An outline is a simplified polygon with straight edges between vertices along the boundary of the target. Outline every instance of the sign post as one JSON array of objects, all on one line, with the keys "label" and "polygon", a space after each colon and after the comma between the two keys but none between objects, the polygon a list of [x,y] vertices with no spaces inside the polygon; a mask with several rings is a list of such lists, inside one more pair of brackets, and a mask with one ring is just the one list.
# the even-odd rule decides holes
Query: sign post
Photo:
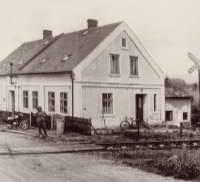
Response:
[{"label": "sign post", "polygon": [[198,68],[198,77],[199,91],[199,110],[200,108],[200,60],[199,60],[196,58],[190,53],[188,53],[189,58],[196,64],[191,68],[190,68],[188,72],[191,73]]}]

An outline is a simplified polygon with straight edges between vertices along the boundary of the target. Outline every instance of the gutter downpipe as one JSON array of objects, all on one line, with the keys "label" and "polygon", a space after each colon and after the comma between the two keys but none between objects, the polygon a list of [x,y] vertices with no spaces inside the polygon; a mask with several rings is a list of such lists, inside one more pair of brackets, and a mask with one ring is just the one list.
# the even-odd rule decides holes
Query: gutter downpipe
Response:
[{"label": "gutter downpipe", "polygon": [[72,88],[72,126],[73,128],[74,116],[74,76],[75,76],[72,70],[71,74]]}]

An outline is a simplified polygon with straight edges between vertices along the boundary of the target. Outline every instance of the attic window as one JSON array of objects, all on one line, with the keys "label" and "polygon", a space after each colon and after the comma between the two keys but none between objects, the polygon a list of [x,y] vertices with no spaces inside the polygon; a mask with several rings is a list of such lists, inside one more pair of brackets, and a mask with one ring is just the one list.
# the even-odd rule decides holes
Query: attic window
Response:
[{"label": "attic window", "polygon": [[66,61],[69,57],[70,56],[66,56],[63,60],[64,61]]},{"label": "attic window", "polygon": [[44,45],[48,44],[49,41],[46,41],[44,44],[46,44]]},{"label": "attic window", "polygon": [[23,62],[22,61],[18,63],[20,66]]},{"label": "attic window", "polygon": [[85,35],[89,32],[87,31],[82,34]]},{"label": "attic window", "polygon": [[61,61],[66,61],[68,59],[73,55],[71,54],[67,55],[69,56],[63,57],[65,58]]},{"label": "attic window", "polygon": [[42,64],[48,60],[44,59],[45,60],[41,61],[41,65]]}]

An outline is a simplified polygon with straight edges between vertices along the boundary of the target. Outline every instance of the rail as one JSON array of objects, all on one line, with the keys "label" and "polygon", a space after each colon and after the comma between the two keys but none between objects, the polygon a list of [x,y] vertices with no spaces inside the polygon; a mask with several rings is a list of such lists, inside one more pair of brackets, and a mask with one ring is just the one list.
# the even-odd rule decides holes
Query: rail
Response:
[{"label": "rail", "polygon": [[106,148],[106,149],[111,148],[113,148],[113,150],[120,147],[126,147],[130,149],[165,149],[182,148],[199,148],[200,146],[200,140],[198,139],[193,139],[189,140],[177,140],[159,141],[152,141],[134,142],[128,142],[110,143],[96,143],[96,145],[102,146]]}]

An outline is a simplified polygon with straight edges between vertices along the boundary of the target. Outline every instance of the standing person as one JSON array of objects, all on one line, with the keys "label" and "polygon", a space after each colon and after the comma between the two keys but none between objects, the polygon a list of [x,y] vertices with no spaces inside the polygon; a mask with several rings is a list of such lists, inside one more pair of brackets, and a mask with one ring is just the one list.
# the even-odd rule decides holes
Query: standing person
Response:
[{"label": "standing person", "polygon": [[32,116],[37,116],[37,123],[39,131],[39,138],[41,135],[41,129],[43,129],[45,136],[48,137],[46,129],[45,122],[46,113],[42,111],[42,107],[38,107],[37,111],[39,111]]}]

